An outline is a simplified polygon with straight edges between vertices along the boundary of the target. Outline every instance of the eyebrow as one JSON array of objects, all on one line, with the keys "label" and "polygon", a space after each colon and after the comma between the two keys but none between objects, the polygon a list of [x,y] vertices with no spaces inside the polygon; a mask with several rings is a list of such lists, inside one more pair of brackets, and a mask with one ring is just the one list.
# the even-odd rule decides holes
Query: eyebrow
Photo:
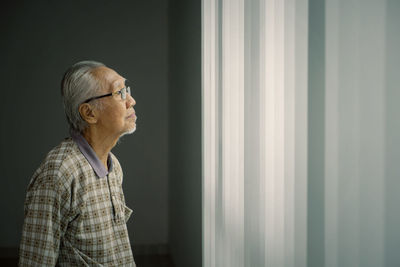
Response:
[{"label": "eyebrow", "polygon": [[[113,83],[113,88],[117,87],[118,86],[119,89],[119,86],[118,85],[122,83],[121,82],[121,80],[118,80]],[[125,84],[127,80],[128,79],[122,78],[124,79],[123,84],[125,87]]]}]

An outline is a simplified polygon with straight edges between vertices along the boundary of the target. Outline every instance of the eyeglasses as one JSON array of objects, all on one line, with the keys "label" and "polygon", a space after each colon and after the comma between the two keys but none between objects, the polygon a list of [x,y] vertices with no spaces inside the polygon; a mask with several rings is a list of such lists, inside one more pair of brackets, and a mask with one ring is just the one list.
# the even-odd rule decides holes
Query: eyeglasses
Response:
[{"label": "eyeglasses", "polygon": [[105,97],[116,95],[121,95],[121,99],[124,100],[126,99],[127,94],[131,95],[131,91],[130,86],[125,86],[125,87],[118,91],[111,93],[103,95],[90,98],[83,102],[83,103],[87,103],[93,100]]}]

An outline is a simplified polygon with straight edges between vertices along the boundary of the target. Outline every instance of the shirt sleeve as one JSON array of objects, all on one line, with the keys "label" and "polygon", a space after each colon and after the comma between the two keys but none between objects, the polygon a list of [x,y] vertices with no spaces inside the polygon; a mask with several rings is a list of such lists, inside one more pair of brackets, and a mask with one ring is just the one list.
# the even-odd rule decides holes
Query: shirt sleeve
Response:
[{"label": "shirt sleeve", "polygon": [[55,266],[57,262],[61,237],[64,235],[67,224],[70,204],[70,195],[68,190],[63,190],[64,186],[61,182],[59,171],[48,171],[39,173],[32,181],[28,188],[24,208],[25,215],[20,246],[19,257],[19,266]]}]

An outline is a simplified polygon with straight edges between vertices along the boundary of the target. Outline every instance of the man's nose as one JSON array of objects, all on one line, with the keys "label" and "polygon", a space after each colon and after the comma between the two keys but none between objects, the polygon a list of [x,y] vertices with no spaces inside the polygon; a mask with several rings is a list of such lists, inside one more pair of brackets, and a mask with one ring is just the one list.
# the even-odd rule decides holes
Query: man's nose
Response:
[{"label": "man's nose", "polygon": [[136,102],[134,98],[129,94],[127,94],[127,99],[126,104],[127,102],[127,108],[132,107],[130,106],[135,106],[136,104]]}]

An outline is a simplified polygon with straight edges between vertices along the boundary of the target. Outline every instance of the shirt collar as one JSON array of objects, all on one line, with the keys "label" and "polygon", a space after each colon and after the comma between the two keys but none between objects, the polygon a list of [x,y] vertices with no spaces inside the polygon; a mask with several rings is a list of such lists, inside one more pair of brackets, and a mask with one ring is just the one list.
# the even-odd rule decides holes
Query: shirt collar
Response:
[{"label": "shirt collar", "polygon": [[110,153],[108,155],[107,163],[109,172],[107,170],[97,156],[95,152],[84,137],[79,133],[77,132],[72,132],[71,135],[72,139],[74,140],[82,154],[83,154],[95,172],[98,177],[101,178],[105,177],[108,173],[112,171],[113,165]]}]

